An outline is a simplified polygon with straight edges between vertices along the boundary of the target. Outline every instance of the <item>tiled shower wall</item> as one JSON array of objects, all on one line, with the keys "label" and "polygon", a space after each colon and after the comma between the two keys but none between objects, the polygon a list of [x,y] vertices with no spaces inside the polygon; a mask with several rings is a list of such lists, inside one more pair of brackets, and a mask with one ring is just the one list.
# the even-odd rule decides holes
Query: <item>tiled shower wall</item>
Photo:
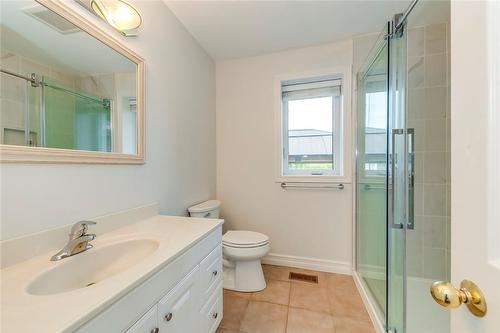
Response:
[{"label": "tiled shower wall", "polygon": [[445,279],[449,278],[450,252],[450,127],[449,31],[447,23],[411,28],[408,34],[408,128],[414,128],[415,136],[415,229],[407,232],[407,271],[409,276],[433,279]]}]

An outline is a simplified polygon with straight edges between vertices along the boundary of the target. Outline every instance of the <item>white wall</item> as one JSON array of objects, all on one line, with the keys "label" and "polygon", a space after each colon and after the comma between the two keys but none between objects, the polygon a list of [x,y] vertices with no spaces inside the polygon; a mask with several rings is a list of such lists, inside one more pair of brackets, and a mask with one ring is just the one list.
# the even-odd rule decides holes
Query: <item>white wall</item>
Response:
[{"label": "white wall", "polygon": [[[139,37],[126,39],[99,22],[110,33],[144,58],[146,65],[146,164],[137,166],[117,165],[35,165],[1,164],[1,216],[2,240],[67,224],[80,220],[152,202],[159,202],[161,213],[185,215],[187,206],[215,196],[215,66],[211,59],[161,1],[134,1],[145,20]],[[76,9],[83,12],[80,6],[67,2]],[[92,15],[85,13],[93,21],[98,22]]]},{"label": "white wall", "polygon": [[276,103],[275,80],[279,76],[318,71],[325,69],[350,66],[352,59],[352,41],[292,50],[255,57],[226,61],[217,63],[217,196],[222,202],[222,215],[226,220],[226,228],[253,230],[268,234],[271,238],[271,253],[327,260],[350,265],[352,258],[352,184],[346,184],[345,190],[283,190],[276,181],[275,160],[275,124],[274,119]]}]

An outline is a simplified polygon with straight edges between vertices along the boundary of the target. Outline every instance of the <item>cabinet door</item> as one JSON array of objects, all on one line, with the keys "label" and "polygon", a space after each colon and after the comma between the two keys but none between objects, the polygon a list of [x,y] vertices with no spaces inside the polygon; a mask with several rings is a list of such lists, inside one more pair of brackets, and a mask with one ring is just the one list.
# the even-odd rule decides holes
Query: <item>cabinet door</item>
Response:
[{"label": "cabinet door", "polygon": [[201,316],[200,321],[199,332],[208,333],[215,333],[222,319],[223,313],[223,296],[222,281],[220,281],[210,298],[200,311]]},{"label": "cabinet door", "polygon": [[142,317],[131,327],[125,333],[159,333],[158,322],[158,316],[157,305],[155,305]]},{"label": "cabinet door", "polygon": [[159,302],[158,307],[158,317],[160,332],[163,333],[196,333],[197,321],[200,319],[192,316],[198,312],[195,307],[197,301],[196,286],[195,282],[197,281],[199,270],[197,266],[193,271],[186,276],[182,281]]}]

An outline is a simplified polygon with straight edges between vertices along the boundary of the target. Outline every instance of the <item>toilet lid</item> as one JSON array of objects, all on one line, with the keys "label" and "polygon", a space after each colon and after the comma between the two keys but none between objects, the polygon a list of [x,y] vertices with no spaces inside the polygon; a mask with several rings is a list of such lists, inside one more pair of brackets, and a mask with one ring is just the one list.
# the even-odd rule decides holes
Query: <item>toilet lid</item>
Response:
[{"label": "toilet lid", "polygon": [[223,244],[230,246],[237,247],[247,247],[249,246],[254,247],[267,244],[269,241],[269,236],[257,232],[249,231],[241,231],[228,231],[222,236]]}]

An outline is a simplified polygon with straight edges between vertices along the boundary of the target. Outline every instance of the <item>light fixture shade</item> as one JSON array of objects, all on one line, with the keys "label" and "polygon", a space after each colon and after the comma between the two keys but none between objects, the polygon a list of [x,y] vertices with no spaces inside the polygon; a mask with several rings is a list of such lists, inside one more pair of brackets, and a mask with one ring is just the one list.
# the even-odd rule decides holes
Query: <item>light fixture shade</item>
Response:
[{"label": "light fixture shade", "polygon": [[135,7],[123,0],[91,0],[91,6],[94,12],[116,29],[123,32],[136,29],[141,25],[142,21],[141,15]]}]

